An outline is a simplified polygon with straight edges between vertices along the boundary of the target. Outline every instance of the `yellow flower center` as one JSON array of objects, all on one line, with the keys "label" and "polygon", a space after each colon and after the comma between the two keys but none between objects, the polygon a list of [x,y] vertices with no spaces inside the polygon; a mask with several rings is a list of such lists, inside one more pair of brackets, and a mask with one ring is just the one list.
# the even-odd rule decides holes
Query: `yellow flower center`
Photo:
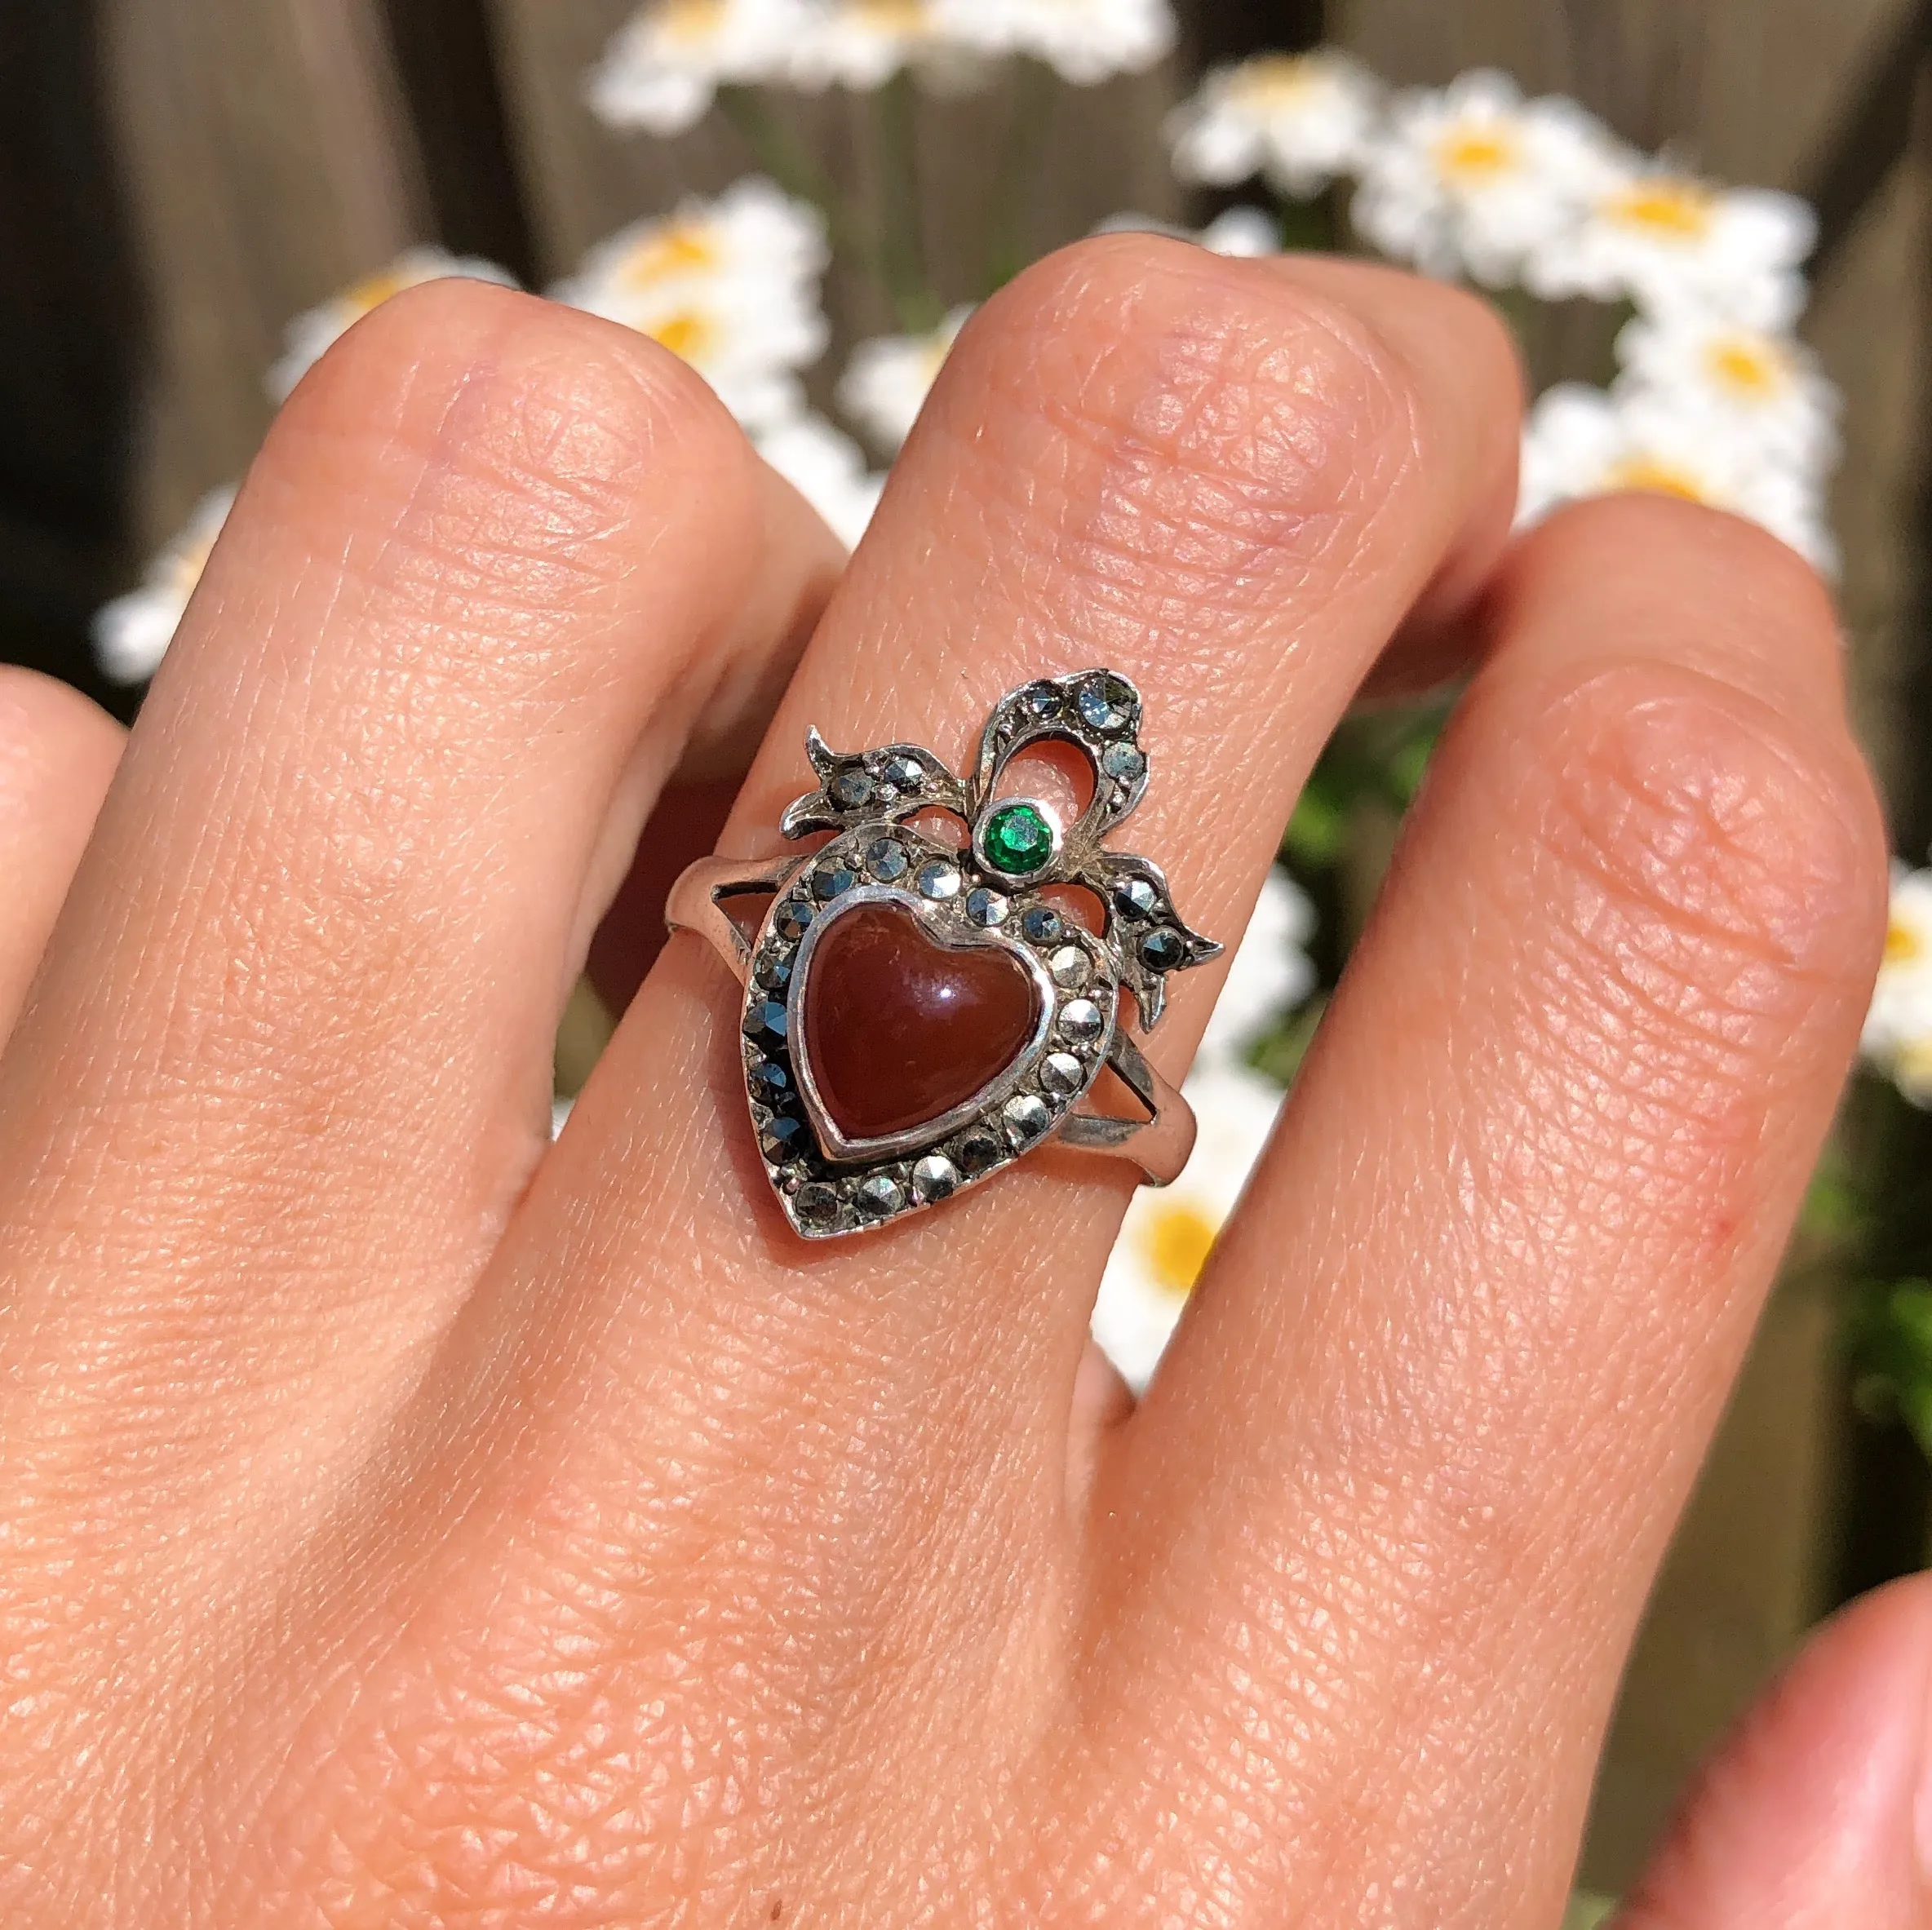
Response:
[{"label": "yellow flower center", "polygon": [[698,361],[716,340],[716,326],[710,317],[696,311],[681,311],[647,327],[643,332],[672,353],[688,361]]},{"label": "yellow flower center", "polygon": [[721,253],[715,230],[703,224],[669,223],[637,244],[623,263],[619,277],[628,287],[642,288],[678,276],[707,272],[718,266]]},{"label": "yellow flower center", "polygon": [[368,313],[414,282],[416,278],[397,266],[392,266],[362,279],[346,290],[338,299],[359,317]]},{"label": "yellow flower center", "polygon": [[1492,123],[1467,123],[1448,130],[1436,142],[1435,154],[1438,170],[1453,184],[1466,187],[1482,187],[1518,166],[1522,157],[1520,140],[1513,130],[1503,124]]},{"label": "yellow flower center", "polygon": [[1306,56],[1275,55],[1261,56],[1245,63],[1233,78],[1229,90],[1235,100],[1261,111],[1292,107],[1307,97],[1319,83],[1321,64]]},{"label": "yellow flower center", "polygon": [[727,9],[727,0],[662,0],[654,16],[655,24],[667,39],[688,45],[701,42],[716,34],[723,25]]},{"label": "yellow flower center", "polygon": [[1606,492],[1629,491],[1659,494],[1706,505],[1712,502],[1711,494],[1700,479],[1686,469],[1649,453],[1637,453],[1613,465],[1604,482]]},{"label": "yellow flower center", "polygon": [[186,546],[174,560],[169,572],[169,579],[175,593],[184,600],[193,593],[204,572],[217,538],[210,533]]},{"label": "yellow flower center", "polygon": [[1717,199],[1710,191],[1695,181],[1655,175],[1625,189],[1610,201],[1606,210],[1612,219],[1658,239],[1682,245],[1702,241],[1712,229]]},{"label": "yellow flower center", "polygon": [[1750,401],[1763,401],[1780,392],[1787,385],[1788,372],[1784,357],[1770,342],[1750,335],[1722,338],[1711,344],[1707,352],[1707,364],[1718,383]]},{"label": "yellow flower center", "polygon": [[1891,1070],[1899,1087],[1922,1104],[1932,1099],[1932,1037],[1908,1042],[1895,1056]]},{"label": "yellow flower center", "polygon": [[1890,922],[1885,945],[1884,959],[1886,967],[1899,967],[1916,963],[1925,956],[1927,948],[1923,936],[1899,918],[1895,917]]},{"label": "yellow flower center", "polygon": [[1144,1254],[1150,1272],[1162,1289],[1184,1299],[1197,1283],[1216,1240],[1218,1228],[1197,1206],[1172,1202],[1156,1208],[1144,1237]]},{"label": "yellow flower center", "polygon": [[926,0],[847,0],[846,9],[858,26],[883,35],[915,35],[925,31],[928,25]]}]

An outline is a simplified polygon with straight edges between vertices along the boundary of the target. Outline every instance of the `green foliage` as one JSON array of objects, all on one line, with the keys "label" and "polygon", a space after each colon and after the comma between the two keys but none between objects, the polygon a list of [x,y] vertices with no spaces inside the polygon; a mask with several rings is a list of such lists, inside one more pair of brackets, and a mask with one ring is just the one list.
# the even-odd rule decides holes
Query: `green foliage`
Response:
[{"label": "green foliage", "polygon": [[1860,1410],[1875,1419],[1899,1419],[1910,1429],[1923,1451],[1932,1457],[1932,1281],[1912,1279],[1890,1284],[1868,1283],[1857,1295],[1850,1324],[1854,1398]]},{"label": "green foliage", "polygon": [[1256,1042],[1248,1055],[1249,1064],[1285,1088],[1292,1085],[1328,1003],[1329,994],[1318,992]]},{"label": "green foliage", "polygon": [[1447,716],[1447,704],[1433,703],[1360,714],[1345,721],[1325,750],[1296,806],[1284,839],[1283,856],[1294,869],[1322,870],[1338,864],[1345,851],[1349,821],[1365,803],[1372,803],[1401,813],[1415,798]]}]

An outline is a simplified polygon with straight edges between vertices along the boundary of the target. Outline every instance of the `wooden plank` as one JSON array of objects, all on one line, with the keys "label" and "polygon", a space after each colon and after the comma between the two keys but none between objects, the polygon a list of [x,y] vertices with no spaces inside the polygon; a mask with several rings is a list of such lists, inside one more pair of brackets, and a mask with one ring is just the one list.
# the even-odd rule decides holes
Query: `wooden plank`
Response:
[{"label": "wooden plank", "polygon": [[171,534],[206,489],[236,476],[255,452],[271,410],[260,384],[289,318],[431,232],[426,199],[374,0],[109,0],[103,37],[107,85],[147,292],[152,347],[135,520],[149,547]]},{"label": "wooden plank", "polygon": [[[492,0],[517,143],[525,159],[539,254],[549,274],[562,273],[592,244],[627,221],[671,207],[683,193],[716,193],[757,166],[751,151],[716,111],[685,135],[670,139],[614,131],[599,124],[583,102],[583,77],[633,9],[628,0]],[[1172,219],[1183,203],[1167,169],[1158,130],[1179,84],[1171,64],[1149,75],[1125,77],[1095,89],[1057,89],[1022,237],[1030,255],[1083,234],[1105,216],[1128,209]],[[949,303],[979,294],[993,163],[1020,105],[1010,77],[984,93],[959,99],[924,99],[919,109],[919,151],[927,250],[942,299]],[[772,94],[774,110],[845,193],[866,211],[875,210],[880,190],[875,161],[877,98],[832,91],[818,98]],[[859,275],[842,269],[830,279],[826,296],[835,343],[813,387],[821,404],[851,339],[893,326],[887,304]]]},{"label": "wooden plank", "polygon": [[1828,1531],[1837,1492],[1846,1402],[1837,1363],[1836,1294],[1817,1286],[1782,1292],[1767,1309],[1745,1370],[1651,1596],[1601,1764],[1580,1880],[1587,1889],[1621,1894],[1640,1870],[1686,1778],[1801,1640],[1825,1602],[1835,1550]]},{"label": "wooden plank", "polygon": [[1528,91],[1567,92],[1602,114],[1628,139],[1653,149],[1667,144],[1729,179],[1784,184],[1817,145],[1841,102],[1841,83],[1856,68],[1861,50],[1878,44],[1911,0],[1840,0],[1825,8],[1810,0],[1474,0],[1449,8],[1433,0],[1332,0],[1334,34],[1398,85],[1437,85],[1469,66],[1498,65],[1513,73]]}]

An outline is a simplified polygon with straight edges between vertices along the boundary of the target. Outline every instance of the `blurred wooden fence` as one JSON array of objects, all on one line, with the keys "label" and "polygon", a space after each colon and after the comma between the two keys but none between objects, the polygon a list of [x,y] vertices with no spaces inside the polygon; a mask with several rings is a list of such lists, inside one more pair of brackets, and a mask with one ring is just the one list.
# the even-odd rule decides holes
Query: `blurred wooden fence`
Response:
[{"label": "blurred wooden fence", "polygon": [[[269,414],[260,383],[286,320],[420,240],[494,256],[539,286],[620,223],[747,171],[750,155],[716,118],[673,142],[613,137],[583,107],[583,73],[625,15],[629,0],[97,0],[91,7],[13,9],[0,24],[0,77],[16,125],[0,132],[0,208],[16,255],[0,308],[0,650],[86,676],[82,624],[204,492],[245,467]],[[1916,0],[1332,0],[1325,26],[1394,81],[1436,83],[1479,61],[1581,97],[1627,135],[1740,181],[1832,189],[1837,231],[1810,334],[1847,396],[1850,456],[1836,498],[1860,720],[1915,848],[1932,839],[1928,752],[1925,470],[1932,164]],[[1844,1547],[1877,1514],[1921,1535],[1923,1519],[1885,1487],[1909,1463],[1850,1434],[1828,1295],[1793,1287],[1774,1302],[1744,1387],[1656,1596],[1604,1770],[1587,1870],[1599,1888],[1622,1883],[1686,1767],[1840,1587],[1889,1558]],[[1319,0],[1196,0],[1185,55],[1161,73],[1069,97],[1057,119],[1028,244],[1044,250],[1122,208],[1181,212],[1156,138],[1159,117],[1202,57],[1314,39],[1324,25]],[[985,97],[934,106],[922,131],[933,259],[961,259],[986,188],[983,155],[1008,103]],[[834,95],[786,108],[826,167],[861,195],[873,193],[853,103]],[[870,291],[842,278],[827,293],[844,337],[885,324]]]}]

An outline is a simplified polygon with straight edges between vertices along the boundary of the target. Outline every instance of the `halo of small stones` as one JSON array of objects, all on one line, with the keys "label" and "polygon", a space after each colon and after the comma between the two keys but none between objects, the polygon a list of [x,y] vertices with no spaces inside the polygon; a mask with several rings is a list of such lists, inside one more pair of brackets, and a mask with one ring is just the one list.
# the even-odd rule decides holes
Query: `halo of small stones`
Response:
[{"label": "halo of small stones", "polygon": [[[1110,1046],[1119,989],[1106,945],[1045,900],[977,868],[971,857],[903,825],[884,819],[850,827],[800,865],[769,908],[753,950],[742,1025],[742,1058],[753,1123],[767,1174],[792,1226],[807,1238],[827,1237],[882,1224],[938,1202],[999,1171],[1041,1141],[1097,1077]],[[842,899],[858,888],[879,883],[904,889],[923,901],[924,916],[940,931],[974,928],[1001,944],[1034,954],[1052,982],[1055,1005],[1044,1048],[1013,1092],[929,1146],[871,1165],[834,1162],[825,1157],[809,1125],[793,1059],[787,1001],[797,953],[813,923],[838,914]]]}]

